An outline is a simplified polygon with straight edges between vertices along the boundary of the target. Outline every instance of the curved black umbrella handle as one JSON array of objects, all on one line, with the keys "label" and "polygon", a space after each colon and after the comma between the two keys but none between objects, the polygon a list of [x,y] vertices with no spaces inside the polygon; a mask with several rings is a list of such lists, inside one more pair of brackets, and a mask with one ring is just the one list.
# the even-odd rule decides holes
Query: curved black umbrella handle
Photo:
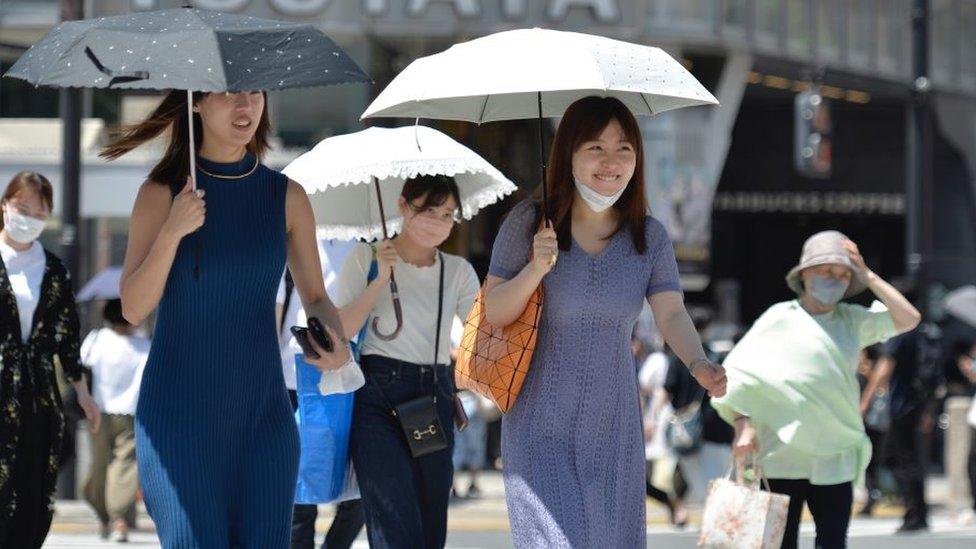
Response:
[{"label": "curved black umbrella handle", "polygon": [[396,324],[394,331],[388,335],[380,333],[378,325],[379,318],[373,318],[372,327],[373,333],[380,339],[384,341],[390,341],[396,338],[402,329],[403,325],[403,315],[397,285],[393,276],[391,274],[390,286],[393,302]]}]

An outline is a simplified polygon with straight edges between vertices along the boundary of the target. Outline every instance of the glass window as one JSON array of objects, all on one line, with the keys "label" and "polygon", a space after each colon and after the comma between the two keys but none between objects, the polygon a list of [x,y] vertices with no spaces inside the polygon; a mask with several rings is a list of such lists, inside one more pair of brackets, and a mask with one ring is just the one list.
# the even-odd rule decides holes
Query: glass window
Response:
[{"label": "glass window", "polygon": [[809,0],[787,0],[786,2],[788,13],[788,50],[795,55],[806,57],[810,55],[811,40],[812,36],[811,32],[810,5]]},{"label": "glass window", "polygon": [[880,71],[894,75],[900,75],[905,73],[905,49],[911,42],[911,6],[904,0],[894,0],[879,4],[878,15],[878,63]]},{"label": "glass window", "polygon": [[856,69],[869,69],[872,51],[876,46],[876,41],[873,35],[874,21],[876,14],[873,8],[874,4],[873,0],[851,0],[849,12],[848,40],[849,48],[849,64]]},{"label": "glass window", "polygon": [[846,0],[822,0],[817,3],[818,31],[818,46],[821,59],[825,61],[840,61],[843,46],[847,4]]},{"label": "glass window", "polygon": [[957,26],[957,17],[954,0],[933,0],[931,7],[930,43],[931,47],[929,59],[932,77],[936,82],[945,83],[955,83],[960,52],[955,45],[959,36]]},{"label": "glass window", "polygon": [[725,0],[724,5],[723,21],[725,32],[732,35],[745,36],[748,26],[749,11],[748,0]]},{"label": "glass window", "polygon": [[712,29],[715,18],[715,0],[655,0],[656,7],[655,14],[660,22],[666,25],[676,25],[686,27]]},{"label": "glass window", "polygon": [[756,20],[756,39],[759,44],[768,48],[778,48],[779,42],[779,38],[783,31],[782,16],[783,3],[779,0],[755,0]]},{"label": "glass window", "polygon": [[965,0],[961,3],[960,10],[960,27],[961,31],[960,36],[969,46],[961,48],[960,55],[960,73],[963,86],[971,91],[976,92],[976,46],[973,42],[976,38],[976,0]]}]

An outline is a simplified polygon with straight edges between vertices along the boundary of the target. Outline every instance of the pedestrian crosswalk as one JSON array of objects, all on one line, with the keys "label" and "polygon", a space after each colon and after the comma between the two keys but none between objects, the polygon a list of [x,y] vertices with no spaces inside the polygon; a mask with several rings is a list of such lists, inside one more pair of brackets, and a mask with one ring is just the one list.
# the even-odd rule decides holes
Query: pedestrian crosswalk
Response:
[{"label": "pedestrian crosswalk", "polygon": [[[155,549],[161,547],[155,534],[150,532],[139,532],[131,533],[128,544],[120,544],[100,539],[97,535],[88,533],[50,533],[42,549],[80,549],[93,548],[108,549],[126,547],[144,549]],[[484,545],[480,546],[467,544],[462,545],[449,543],[445,549],[488,549],[494,545]],[[354,543],[351,549],[369,549],[369,545],[364,537]],[[321,538],[316,542],[316,547],[321,546]]]},{"label": "pedestrian crosswalk", "polygon": [[[960,525],[947,516],[937,516],[932,519],[932,530],[909,536],[894,536],[900,521],[894,518],[876,519],[854,519],[848,532],[852,547],[892,549],[909,549],[930,548],[947,549],[976,547],[976,526]],[[45,549],[80,549],[89,548],[112,549],[126,546],[100,540],[90,527],[78,524],[76,530],[63,525],[57,530],[51,533],[43,547]],[[451,532],[446,549],[507,549],[512,546],[508,532],[470,531],[466,532]],[[680,530],[663,526],[655,526],[648,529],[648,547],[664,549],[693,547],[697,538],[695,530]],[[161,547],[154,532],[133,532],[127,545],[133,548],[157,549]],[[806,521],[802,527],[802,536],[806,545],[812,543],[814,528],[812,523]],[[368,549],[368,544],[363,536],[353,545],[353,549]],[[320,546],[323,534],[319,534],[316,546]]]}]

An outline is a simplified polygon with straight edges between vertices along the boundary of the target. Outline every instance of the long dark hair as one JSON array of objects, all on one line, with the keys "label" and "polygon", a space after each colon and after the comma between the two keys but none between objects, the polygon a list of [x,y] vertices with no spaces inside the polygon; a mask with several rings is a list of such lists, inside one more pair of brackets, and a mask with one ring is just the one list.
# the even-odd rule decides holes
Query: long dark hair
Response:
[{"label": "long dark hair", "polygon": [[[608,238],[625,229],[629,230],[635,250],[642,255],[647,249],[645,227],[648,206],[645,191],[643,145],[639,127],[632,112],[618,99],[591,96],[576,101],[567,109],[559,125],[550,152],[546,174],[549,205],[547,216],[552,222],[556,231],[560,249],[567,252],[572,240],[571,226],[575,187],[572,171],[572,155],[584,142],[597,138],[612,120],[616,120],[620,125],[627,139],[635,149],[636,159],[635,171],[620,199],[612,206],[618,217],[618,227]],[[540,216],[531,230],[537,230],[542,221]],[[537,207],[538,214],[541,215],[541,207]],[[537,201],[541,196],[541,190],[537,195]]]},{"label": "long dark hair", "polygon": [[[31,189],[36,192],[47,206],[49,210],[53,211],[53,189],[49,180],[39,172],[23,171],[15,175],[8,184],[0,200],[0,202],[5,203],[12,199],[16,194],[25,189]],[[4,223],[2,215],[0,215],[0,230],[4,229]]]},{"label": "long dark hair", "polygon": [[[170,130],[170,139],[163,157],[153,168],[149,175],[149,181],[167,185],[177,193],[182,189],[189,174],[189,134],[188,129],[186,91],[175,90],[168,93],[157,108],[142,122],[116,129],[112,135],[112,141],[101,150],[100,156],[109,160],[113,160],[126,154],[141,145],[157,137],[166,130]],[[271,127],[268,115],[267,100],[256,131],[247,149],[260,159],[269,148],[268,137]],[[203,141],[203,126],[199,112],[193,115],[197,153]],[[206,94],[202,92],[193,92],[193,103],[197,104]]]}]

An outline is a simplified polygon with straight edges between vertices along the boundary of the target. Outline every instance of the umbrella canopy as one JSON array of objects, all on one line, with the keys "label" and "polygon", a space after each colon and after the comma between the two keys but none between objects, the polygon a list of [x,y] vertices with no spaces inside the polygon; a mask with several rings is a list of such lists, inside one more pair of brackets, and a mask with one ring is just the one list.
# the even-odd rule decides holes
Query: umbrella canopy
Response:
[{"label": "umbrella canopy", "polygon": [[949,313],[973,327],[976,328],[976,286],[971,285],[967,285],[954,290],[946,295],[944,301],[944,306]]},{"label": "umbrella canopy", "polygon": [[176,89],[208,92],[269,90],[370,81],[369,76],[327,36],[310,24],[290,23],[189,8],[179,8],[61,23],[26,52],[5,75],[24,80],[38,86],[145,89]]},{"label": "umbrella canopy", "polygon": [[375,186],[369,184],[375,179],[382,194],[387,232],[391,234],[398,232],[403,224],[396,204],[405,180],[421,175],[443,175],[455,177],[461,196],[460,212],[464,219],[471,219],[481,209],[514,192],[518,188],[497,169],[473,151],[437,130],[423,126],[395,128],[370,128],[359,132],[326,139],[288,165],[282,172],[303,186],[309,194],[316,217],[319,236],[343,240],[358,239],[375,240],[384,237],[382,216]]},{"label": "umbrella canopy", "polygon": [[85,284],[76,296],[76,300],[80,302],[99,300],[107,300],[120,298],[120,284],[122,272],[122,267],[117,266],[108,268],[100,272]]},{"label": "umbrella canopy", "polygon": [[[190,175],[193,188],[197,189],[196,150],[193,119],[193,92],[231,92],[260,91],[370,81],[369,76],[330,39],[312,25],[283,22],[189,8],[181,8],[65,22],[48,33],[19,59],[5,76],[22,79],[39,86],[164,90],[168,89],[185,90],[189,138]],[[199,256],[199,240],[194,253]],[[194,276],[200,276],[195,266]]]},{"label": "umbrella canopy", "polygon": [[460,120],[478,123],[504,120],[560,116],[576,100],[592,95],[618,98],[637,115],[651,115],[682,107],[719,103],[683,66],[661,49],[592,35],[535,28],[507,31],[455,45],[444,52],[415,60],[392,81],[364,112],[363,117],[400,117]]}]

